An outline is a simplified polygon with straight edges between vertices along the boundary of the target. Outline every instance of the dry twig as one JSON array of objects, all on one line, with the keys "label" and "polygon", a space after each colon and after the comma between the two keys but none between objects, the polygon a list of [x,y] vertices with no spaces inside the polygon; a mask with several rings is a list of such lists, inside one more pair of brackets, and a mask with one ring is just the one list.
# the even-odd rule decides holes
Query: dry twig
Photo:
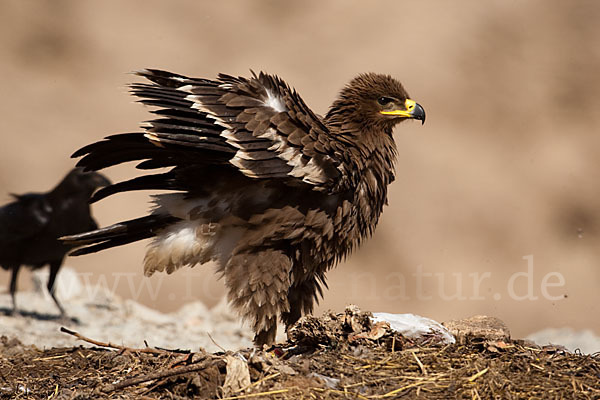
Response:
[{"label": "dry twig", "polygon": [[95,340],[87,337],[75,331],[70,330],[64,327],[60,327],[60,331],[76,337],[78,339],[97,346],[102,347],[117,349],[125,351],[158,354],[162,354],[171,352],[172,351],[162,349],[158,349],[150,347],[140,349],[132,348],[125,346],[113,344],[109,342],[107,343]]},{"label": "dry twig", "polygon": [[157,372],[143,375],[133,378],[124,380],[115,384],[107,384],[100,388],[100,392],[107,393],[111,392],[130,386],[137,385],[144,382],[156,380],[197,371],[205,369],[212,364],[215,360],[211,358],[208,358],[197,364]]}]

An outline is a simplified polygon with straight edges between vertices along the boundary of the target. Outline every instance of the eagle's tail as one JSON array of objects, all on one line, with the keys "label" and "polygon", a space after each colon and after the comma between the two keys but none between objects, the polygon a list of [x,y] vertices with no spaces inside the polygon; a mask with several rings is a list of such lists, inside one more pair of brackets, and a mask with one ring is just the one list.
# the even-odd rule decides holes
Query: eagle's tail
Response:
[{"label": "eagle's tail", "polygon": [[159,230],[181,219],[169,215],[153,214],[147,216],[122,222],[103,228],[83,233],[61,237],[60,240],[67,245],[77,248],[69,254],[72,256],[76,256],[93,253],[106,249],[134,242],[155,236]]}]

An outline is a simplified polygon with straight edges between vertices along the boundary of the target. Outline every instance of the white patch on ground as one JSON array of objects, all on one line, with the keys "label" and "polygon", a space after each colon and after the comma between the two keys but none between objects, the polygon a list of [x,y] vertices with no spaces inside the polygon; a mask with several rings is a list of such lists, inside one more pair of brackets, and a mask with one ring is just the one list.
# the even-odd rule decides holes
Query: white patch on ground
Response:
[{"label": "white patch on ground", "polygon": [[592,330],[588,329],[580,331],[576,331],[571,328],[566,327],[564,328],[548,328],[528,335],[525,339],[530,340],[539,345],[546,345],[550,344],[563,346],[573,353],[578,348],[583,354],[592,354],[600,352],[600,337],[594,334]]},{"label": "white patch on ground", "polygon": [[455,343],[455,338],[446,328],[439,323],[431,319],[412,314],[373,313],[372,321],[377,322],[383,321],[389,323],[391,328],[405,336],[411,338],[419,338],[434,333],[441,335],[446,343]]}]

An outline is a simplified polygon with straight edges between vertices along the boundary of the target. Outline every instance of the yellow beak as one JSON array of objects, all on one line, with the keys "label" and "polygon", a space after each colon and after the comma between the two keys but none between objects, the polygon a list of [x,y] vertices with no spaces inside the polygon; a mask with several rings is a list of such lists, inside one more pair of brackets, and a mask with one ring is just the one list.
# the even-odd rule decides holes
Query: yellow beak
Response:
[{"label": "yellow beak", "polygon": [[399,109],[387,111],[380,111],[381,114],[386,115],[391,115],[420,120],[424,123],[425,121],[425,111],[421,105],[410,99],[405,100],[405,109]]}]

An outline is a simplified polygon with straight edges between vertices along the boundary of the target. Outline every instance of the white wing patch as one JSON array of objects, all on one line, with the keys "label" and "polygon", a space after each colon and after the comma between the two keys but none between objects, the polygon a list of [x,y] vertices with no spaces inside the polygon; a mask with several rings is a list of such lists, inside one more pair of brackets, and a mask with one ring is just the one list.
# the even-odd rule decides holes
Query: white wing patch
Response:
[{"label": "white wing patch", "polygon": [[280,97],[274,94],[268,89],[266,89],[267,96],[267,100],[264,103],[264,105],[269,107],[276,111],[277,112],[288,112],[287,108],[284,103]]},{"label": "white wing patch", "polygon": [[[241,196],[238,192],[230,199],[225,199],[215,202],[215,198],[186,199],[182,194],[164,194],[153,196],[155,206],[152,213],[173,215],[183,219],[159,231],[149,245],[146,254],[144,262],[144,274],[150,277],[153,273],[165,271],[169,274],[184,266],[192,267],[197,264],[204,264],[210,261],[215,261],[219,265],[225,265],[231,256],[233,250],[244,233],[246,228],[238,226],[236,217],[224,218],[229,208],[229,203],[236,200],[235,196]],[[203,217],[208,211],[215,219]],[[266,192],[264,202],[269,196]]]},{"label": "white wing patch", "polygon": [[202,235],[203,230],[202,223],[198,221],[182,221],[168,227],[157,235],[150,244],[147,251],[144,262],[144,272],[146,276],[151,276],[154,272],[166,270],[169,274],[185,265],[193,266],[194,264],[207,262],[214,258],[214,235]]}]

